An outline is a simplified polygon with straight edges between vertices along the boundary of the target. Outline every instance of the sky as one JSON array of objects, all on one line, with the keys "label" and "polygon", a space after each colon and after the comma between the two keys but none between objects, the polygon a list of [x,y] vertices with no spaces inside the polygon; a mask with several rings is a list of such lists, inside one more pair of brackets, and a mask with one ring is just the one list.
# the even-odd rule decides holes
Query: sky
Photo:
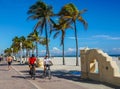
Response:
[{"label": "sky", "polygon": [[[93,49],[91,48],[95,48],[100,49],[109,54],[120,54],[120,0],[59,0],[42,0],[46,3],[53,6],[53,11],[56,13],[58,13],[63,6],[68,3],[72,2],[79,10],[86,9],[87,9],[87,13],[86,11],[82,16],[87,22],[88,23],[88,27],[87,30],[85,30],[83,24],[79,22],[77,22],[78,41],[79,49],[79,50],[87,47]],[[19,36],[23,36],[27,37],[28,34],[32,32],[36,21],[31,20],[27,20],[28,15],[27,12],[28,11],[30,6],[34,4],[38,0],[0,0],[0,52],[1,54],[4,50],[5,49],[10,47],[12,43],[12,39],[16,36],[21,37]],[[70,29],[69,28],[66,32],[65,39],[65,55],[73,55],[75,54],[75,50],[76,44],[75,46],[74,30]],[[62,46],[60,46],[60,35],[57,39],[53,39],[52,35],[48,37],[51,39],[49,44],[51,55],[61,55],[62,51]],[[45,52],[45,47],[40,45],[39,46],[39,54],[43,55]]]}]

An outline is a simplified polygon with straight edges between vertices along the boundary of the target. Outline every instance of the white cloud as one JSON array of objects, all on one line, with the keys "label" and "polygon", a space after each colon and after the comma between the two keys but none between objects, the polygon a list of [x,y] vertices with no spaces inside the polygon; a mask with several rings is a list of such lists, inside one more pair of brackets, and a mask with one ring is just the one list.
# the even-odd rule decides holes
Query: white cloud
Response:
[{"label": "white cloud", "polygon": [[120,54],[120,48],[112,48],[110,49],[103,49],[109,54]]},{"label": "white cloud", "polygon": [[94,39],[94,37],[98,38],[108,38],[110,36],[106,35],[97,35],[93,36]]},{"label": "white cloud", "polygon": [[[120,40],[120,37],[115,37],[107,35],[97,35],[87,38],[82,38],[78,37],[78,39],[85,40],[91,40],[97,38],[101,38],[109,40]],[[65,37],[72,40],[75,40],[75,37]]]},{"label": "white cloud", "polygon": [[47,50],[42,50],[39,52],[41,52],[45,53],[46,51]]},{"label": "white cloud", "polygon": [[46,52],[46,50],[39,50],[39,55],[41,56],[45,56]]},{"label": "white cloud", "polygon": [[62,52],[59,48],[55,47],[53,47],[51,51],[50,49],[51,54],[55,55],[59,55],[63,53]]},{"label": "white cloud", "polygon": [[75,40],[75,37],[65,37],[72,40]]},{"label": "white cloud", "polygon": [[84,49],[89,47],[80,47],[79,50]]},{"label": "white cloud", "polygon": [[[100,38],[110,40],[120,40],[120,37],[115,37],[107,35],[97,35],[87,38],[82,38],[78,37],[78,41],[79,39],[82,40],[92,40],[96,38]],[[65,37],[72,40],[75,40],[75,37]]]},{"label": "white cloud", "polygon": [[71,52],[75,51],[75,48],[68,48],[68,51]]},{"label": "white cloud", "polygon": [[[81,40],[91,40],[91,38],[83,38],[79,37],[76,39]],[[75,37],[65,37],[72,40],[75,40]]]},{"label": "white cloud", "polygon": [[61,50],[56,47],[53,47],[52,51],[59,51]]},{"label": "white cloud", "polygon": [[120,48],[113,48],[113,50],[117,50],[118,51],[119,50],[120,52]]},{"label": "white cloud", "polygon": [[96,35],[92,37],[95,38],[100,38],[112,40],[120,40],[120,37],[114,37],[107,35]]}]

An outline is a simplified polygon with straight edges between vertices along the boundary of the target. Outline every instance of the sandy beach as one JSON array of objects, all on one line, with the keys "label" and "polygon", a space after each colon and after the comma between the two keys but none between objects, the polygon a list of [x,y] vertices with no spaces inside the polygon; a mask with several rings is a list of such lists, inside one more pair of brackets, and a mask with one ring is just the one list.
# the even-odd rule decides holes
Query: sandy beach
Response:
[{"label": "sandy beach", "polygon": [[[54,65],[52,66],[51,67],[52,70],[72,70],[81,71],[81,65],[80,56],[79,59],[79,66],[76,66],[76,57],[65,57],[65,65],[62,65],[62,57],[55,57],[51,58],[51,59]],[[115,60],[120,70],[120,60],[118,60],[118,57],[112,57],[112,59],[114,62]],[[38,59],[42,60],[45,58],[42,57]]]},{"label": "sandy beach", "polygon": [[[53,70],[63,70],[68,71],[72,70],[79,71],[81,70],[81,66],[80,65],[81,64],[80,61],[80,57],[79,59],[79,66],[76,66],[76,58],[74,57],[65,57],[65,65],[63,65],[62,61],[62,57],[52,57],[51,59],[53,63],[53,66],[51,66],[52,71]],[[44,57],[40,57],[39,60],[42,61],[44,60]],[[42,66],[41,68],[43,68]]]},{"label": "sandy beach", "polygon": [[118,66],[120,71],[120,60],[118,60],[118,57],[112,57],[113,61],[117,61],[116,62]]},{"label": "sandy beach", "polygon": [[[76,64],[76,58],[74,57],[65,57],[65,64],[67,65],[62,65],[62,57],[55,57],[51,59],[54,65],[50,67],[52,68],[50,69],[54,72],[55,71],[62,71],[66,73],[68,73],[68,72],[74,75],[75,76],[80,76],[81,74],[81,62],[79,57],[79,66],[74,65]],[[75,82],[75,84],[82,85],[80,86],[87,87],[89,89],[118,89],[116,88],[110,87],[108,84],[108,86],[103,83],[94,84],[92,80],[91,83],[83,82]],[[111,60],[116,61],[117,65],[118,64],[120,70],[120,60],[118,60],[118,57],[113,57],[113,59]],[[43,58],[40,58],[40,60],[43,60]],[[42,68],[38,68],[39,71],[39,69],[42,70]],[[96,80],[95,82],[97,82]]]}]

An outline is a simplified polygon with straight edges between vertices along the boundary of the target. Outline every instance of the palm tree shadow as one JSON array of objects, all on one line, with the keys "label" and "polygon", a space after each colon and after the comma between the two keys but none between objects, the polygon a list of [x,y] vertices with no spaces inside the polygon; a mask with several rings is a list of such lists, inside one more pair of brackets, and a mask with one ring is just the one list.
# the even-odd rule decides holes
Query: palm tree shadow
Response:
[{"label": "palm tree shadow", "polygon": [[7,66],[7,64],[0,64],[0,66]]},{"label": "palm tree shadow", "polygon": [[[29,70],[24,70],[26,71],[19,71],[24,74],[25,79],[27,79],[31,78],[31,75],[29,74]],[[41,70],[36,70],[36,76],[35,74],[36,78],[43,78],[43,71]]]},{"label": "palm tree shadow", "polygon": [[74,70],[68,71],[63,71],[65,70],[61,71],[52,71],[52,75],[56,77],[66,79],[72,81],[79,82],[92,84],[96,84],[101,85],[101,84],[112,88],[115,89],[120,89],[120,87],[118,86],[112,85],[108,83],[102,82],[97,81],[89,79],[85,79],[81,78],[81,71]]},{"label": "palm tree shadow", "polygon": [[25,77],[23,76],[10,76],[13,78],[20,78],[25,79]]},{"label": "palm tree shadow", "polygon": [[11,65],[20,66],[24,66],[29,64],[13,64]]},{"label": "palm tree shadow", "polygon": [[[58,70],[56,71],[52,71],[52,76],[55,77],[56,77],[68,80],[78,82],[87,83],[92,84],[96,84],[101,85],[101,84],[112,88],[115,89],[120,89],[120,87],[118,86],[113,85],[106,83],[101,82],[92,80],[90,79],[85,79],[81,78],[80,74],[81,76],[81,71],[73,70],[68,71],[62,70]],[[26,71],[19,71],[25,75],[26,76],[12,76],[13,78],[17,78],[30,79],[31,78],[29,72],[29,70],[24,70]],[[42,73],[43,75],[43,70],[37,70],[36,73],[36,78],[43,78],[43,76]]]}]

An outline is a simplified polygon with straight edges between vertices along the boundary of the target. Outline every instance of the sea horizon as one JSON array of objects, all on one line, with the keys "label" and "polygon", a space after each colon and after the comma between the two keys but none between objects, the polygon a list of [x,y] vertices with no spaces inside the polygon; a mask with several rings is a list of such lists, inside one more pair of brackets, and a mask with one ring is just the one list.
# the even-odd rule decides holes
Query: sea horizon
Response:
[{"label": "sea horizon", "polygon": [[[120,54],[108,54],[109,56],[116,57],[120,57]],[[63,57],[62,55],[53,55],[50,57]],[[65,55],[64,57],[76,57],[75,55]],[[38,56],[41,57],[45,57],[43,56]],[[80,56],[81,55],[77,56],[80,57]]]}]

